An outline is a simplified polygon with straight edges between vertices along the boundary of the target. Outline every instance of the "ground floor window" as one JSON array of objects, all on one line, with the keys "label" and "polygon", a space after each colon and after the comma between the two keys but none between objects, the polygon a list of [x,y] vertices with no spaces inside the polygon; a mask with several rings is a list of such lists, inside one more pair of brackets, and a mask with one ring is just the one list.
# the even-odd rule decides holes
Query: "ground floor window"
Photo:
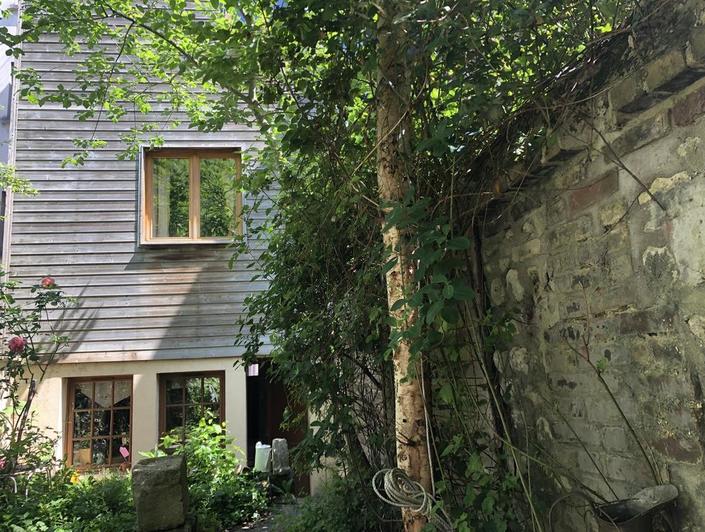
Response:
[{"label": "ground floor window", "polygon": [[103,467],[116,467],[130,464],[131,447],[132,377],[102,377],[70,379],[68,389],[67,462],[78,468]]},{"label": "ground floor window", "polygon": [[160,382],[160,430],[162,434],[175,430],[182,430],[188,425],[196,423],[208,415],[212,415],[217,423],[224,420],[224,372],[201,372],[195,373],[161,374],[159,378]]}]

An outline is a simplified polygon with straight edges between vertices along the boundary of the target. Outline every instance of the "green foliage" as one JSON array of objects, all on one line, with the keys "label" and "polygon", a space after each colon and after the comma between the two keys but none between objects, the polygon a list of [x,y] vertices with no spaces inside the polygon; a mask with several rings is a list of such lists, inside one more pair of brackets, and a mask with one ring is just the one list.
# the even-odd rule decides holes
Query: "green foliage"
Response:
[{"label": "green foliage", "polygon": [[[118,532],[127,532],[135,529],[135,519],[129,475],[111,473],[79,479],[72,470],[62,469],[51,476],[44,474],[37,474],[30,477],[18,476],[18,492],[14,493],[14,489],[0,489],[0,529],[15,532],[51,531],[56,532],[103,532],[107,530]],[[12,484],[5,482],[2,488],[10,488]]]},{"label": "green foliage", "polygon": [[28,289],[24,289],[18,282],[4,280],[4,275],[0,270],[0,328],[6,335],[0,350],[0,397],[6,401],[6,409],[0,412],[0,473],[12,474],[18,467],[32,469],[44,466],[52,462],[53,450],[53,441],[34,425],[32,418],[32,402],[37,387],[56,355],[66,344],[68,339],[56,330],[57,323],[51,317],[52,313],[66,309],[72,302],[49,276]]},{"label": "green foliage", "polygon": [[9,190],[17,194],[31,196],[37,194],[36,189],[26,180],[16,175],[14,166],[3,163],[0,163],[0,189]]},{"label": "green foliage", "polygon": [[221,530],[254,520],[261,516],[266,509],[268,502],[265,488],[257,479],[248,473],[238,473],[240,463],[232,439],[227,435],[224,424],[216,423],[211,419],[201,419],[198,424],[189,426],[184,441],[178,433],[163,436],[159,445],[159,450],[151,455],[163,454],[166,450],[177,455],[184,455],[187,463],[189,500],[191,511],[195,514],[199,530]]},{"label": "green foliage", "polygon": [[[54,102],[79,108],[80,118],[117,120],[133,109],[150,110],[141,88],[149,78],[170,84],[161,101],[168,110],[185,109],[191,125],[204,130],[220,129],[228,121],[253,124],[262,132],[263,147],[243,177],[243,187],[255,200],[272,197],[275,207],[264,226],[254,217],[248,225],[250,239],[267,241],[267,249],[260,255],[240,240],[238,250],[261,270],[270,288],[249,298],[237,341],[253,362],[267,335],[273,343],[274,371],[298,402],[317,416],[296,454],[299,464],[315,468],[326,456],[335,456],[341,467],[368,479],[371,472],[394,463],[393,385],[389,355],[399,340],[410,341],[415,358],[427,363],[427,378],[435,384],[433,426],[441,456],[441,494],[459,529],[500,530],[518,526],[522,505],[516,502],[516,463],[510,444],[497,443],[497,434],[506,441],[499,386],[492,376],[492,350],[510,337],[513,325],[506,317],[487,312],[474,254],[479,251],[470,235],[482,224],[495,160],[508,164],[525,159],[546,137],[554,118],[544,121],[547,102],[584,59],[596,63],[594,42],[604,42],[615,29],[622,36],[628,19],[639,22],[638,3],[627,0],[483,0],[448,4],[438,1],[401,2],[408,45],[402,48],[414,97],[408,101],[410,155],[403,165],[409,193],[400,205],[379,205],[374,153],[383,132],[376,132],[378,77],[378,4],[353,0],[221,0],[195,2],[202,16],[186,9],[184,0],[168,0],[165,10],[133,1],[31,0],[25,3],[24,40],[36,40],[41,31],[55,31],[70,53],[87,52],[77,77],[82,93],[67,87],[45,92],[35,72],[23,72],[23,96],[39,104]],[[399,322],[388,313],[383,275],[391,266],[379,234],[383,223],[400,231],[402,242],[412,252],[414,284],[394,311],[404,309]],[[149,140],[151,132],[137,128],[124,139],[132,146]],[[120,67],[103,47],[106,40],[122,51]],[[480,385],[469,385],[465,375],[484,367]],[[17,41],[0,30],[9,46]],[[110,24],[118,16],[127,21],[124,25]]]},{"label": "green foliage", "polygon": [[323,486],[320,494],[306,499],[300,504],[297,515],[282,515],[275,522],[275,529],[285,532],[372,532],[380,529],[380,522],[384,515],[389,519],[389,509],[383,507],[379,500],[372,499],[373,495],[369,489],[362,489],[356,481],[336,477]]}]

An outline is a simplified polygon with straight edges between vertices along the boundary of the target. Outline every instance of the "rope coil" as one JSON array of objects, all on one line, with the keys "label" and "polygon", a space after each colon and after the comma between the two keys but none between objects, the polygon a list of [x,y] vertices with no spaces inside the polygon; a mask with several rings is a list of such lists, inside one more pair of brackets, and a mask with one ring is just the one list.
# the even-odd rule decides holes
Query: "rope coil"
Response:
[{"label": "rope coil", "polygon": [[372,479],[372,486],[375,493],[383,502],[395,507],[408,509],[415,513],[424,515],[433,526],[440,532],[453,532],[453,527],[449,518],[445,511],[437,506],[437,502],[432,495],[427,492],[421,484],[409,478],[403,470],[397,468],[379,470]]}]

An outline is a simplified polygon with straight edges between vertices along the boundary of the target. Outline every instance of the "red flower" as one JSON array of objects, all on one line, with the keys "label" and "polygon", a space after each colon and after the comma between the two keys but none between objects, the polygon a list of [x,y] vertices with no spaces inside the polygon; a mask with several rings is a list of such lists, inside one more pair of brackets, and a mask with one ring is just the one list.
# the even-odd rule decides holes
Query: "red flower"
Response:
[{"label": "red flower", "polygon": [[41,281],[41,286],[48,289],[53,288],[57,285],[55,281],[52,277],[48,276],[44,277]]},{"label": "red flower", "polygon": [[15,336],[9,340],[8,345],[9,350],[14,353],[19,353],[23,351],[27,345],[27,341],[23,338],[18,336]]}]

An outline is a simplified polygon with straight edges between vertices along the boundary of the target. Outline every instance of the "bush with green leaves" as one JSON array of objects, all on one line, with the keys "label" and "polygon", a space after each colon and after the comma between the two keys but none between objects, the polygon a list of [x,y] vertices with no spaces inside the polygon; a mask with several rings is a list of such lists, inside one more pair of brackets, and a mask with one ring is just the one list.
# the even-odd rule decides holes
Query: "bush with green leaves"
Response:
[{"label": "bush with green leaves", "polygon": [[38,384],[43,378],[58,352],[68,340],[57,331],[54,316],[66,308],[71,302],[52,277],[47,276],[27,289],[17,282],[3,279],[5,274],[0,270],[0,328],[5,337],[0,346],[0,400],[4,401],[6,406],[0,413],[0,474],[11,474],[18,468],[31,470],[50,465],[53,459],[53,440],[34,425],[32,417],[32,404]]},{"label": "bush with green leaves", "polygon": [[300,505],[299,511],[293,516],[283,514],[276,518],[274,530],[280,530],[288,532],[369,532],[381,530],[382,523],[387,520],[393,520],[395,517],[374,494],[367,483],[367,489],[362,489],[356,479],[348,478],[334,477],[323,486],[320,494],[305,499]]},{"label": "bush with green leaves", "polygon": [[111,472],[99,475],[79,478],[75,471],[62,468],[53,475],[39,474],[32,476],[17,476],[17,493],[13,484],[5,482],[0,493],[0,530],[8,530],[14,532],[52,531],[57,532],[103,532],[109,530],[115,532],[131,531],[135,529],[135,516],[129,475]]},{"label": "bush with green leaves", "polygon": [[189,500],[191,511],[195,516],[199,530],[221,530],[259,518],[267,508],[268,501],[265,486],[249,473],[238,471],[240,464],[232,438],[228,436],[224,424],[218,423],[211,419],[201,419],[198,424],[189,426],[184,439],[177,433],[168,434],[163,437],[157,451],[149,455],[162,455],[168,452],[178,455],[184,455],[187,463]]}]

